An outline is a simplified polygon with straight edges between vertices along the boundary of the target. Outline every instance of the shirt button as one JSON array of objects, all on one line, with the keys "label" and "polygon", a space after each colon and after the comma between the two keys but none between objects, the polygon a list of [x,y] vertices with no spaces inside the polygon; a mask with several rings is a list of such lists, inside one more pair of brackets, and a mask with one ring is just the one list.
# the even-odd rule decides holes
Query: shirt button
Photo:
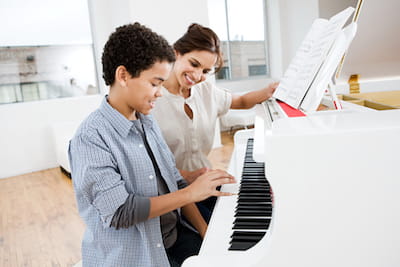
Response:
[{"label": "shirt button", "polygon": [[149,179],[153,179],[154,177],[155,176],[151,175],[150,174]]},{"label": "shirt button", "polygon": [[139,147],[142,148],[143,146],[143,144],[139,144]]},{"label": "shirt button", "polygon": [[159,248],[161,247],[161,244],[159,243],[158,242],[156,246]]}]

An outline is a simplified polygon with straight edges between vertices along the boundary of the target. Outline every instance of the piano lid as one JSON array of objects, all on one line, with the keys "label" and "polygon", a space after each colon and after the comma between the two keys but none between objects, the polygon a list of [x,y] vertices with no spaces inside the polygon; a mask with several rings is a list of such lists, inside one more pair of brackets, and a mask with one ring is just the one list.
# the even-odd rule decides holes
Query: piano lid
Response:
[{"label": "piano lid", "polygon": [[[276,102],[271,102],[256,106],[256,111],[254,137],[254,145],[253,156],[256,162],[265,162],[265,154],[269,153],[268,145],[265,141],[268,136],[275,135],[300,135],[329,133],[336,133],[354,131],[354,132],[372,128],[375,129],[393,127],[399,127],[399,110],[378,111],[370,109],[351,103],[343,103],[343,110],[327,110],[308,113],[306,117],[289,117],[285,114],[281,115],[275,115],[275,118],[270,118],[279,111]],[[266,110],[265,105],[271,105],[273,110]]]},{"label": "piano lid", "polygon": [[323,116],[309,116],[278,120],[272,124],[272,135],[297,135],[320,134],[325,134],[329,133],[336,134],[347,132],[372,131],[376,131],[382,129],[400,129],[400,110],[386,110],[388,111],[372,112],[349,113],[343,112],[327,113]]}]

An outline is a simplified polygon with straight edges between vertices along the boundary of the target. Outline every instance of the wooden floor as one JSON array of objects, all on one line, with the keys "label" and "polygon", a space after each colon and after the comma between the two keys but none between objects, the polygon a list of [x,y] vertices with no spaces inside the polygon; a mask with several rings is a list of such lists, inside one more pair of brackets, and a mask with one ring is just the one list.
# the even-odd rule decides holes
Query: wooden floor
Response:
[{"label": "wooden floor", "polygon": [[[84,225],[79,216],[77,210],[71,180],[63,174],[58,168],[23,175],[4,179],[0,179],[0,267],[18,267],[22,266],[33,267],[39,267],[74,266],[81,258],[80,248]],[[221,134],[223,147],[214,149],[209,156],[214,168],[227,169],[233,148],[233,141],[232,134],[225,132]]]}]

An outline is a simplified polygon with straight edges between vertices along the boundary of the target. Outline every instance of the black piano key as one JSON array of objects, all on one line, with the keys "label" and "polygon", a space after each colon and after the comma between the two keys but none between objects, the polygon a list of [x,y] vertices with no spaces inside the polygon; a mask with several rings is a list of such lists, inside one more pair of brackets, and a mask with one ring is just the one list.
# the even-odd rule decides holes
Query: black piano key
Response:
[{"label": "black piano key", "polygon": [[269,189],[270,185],[262,181],[255,180],[251,179],[245,179],[241,181],[240,189],[241,188],[262,188]]},{"label": "black piano key", "polygon": [[272,212],[272,207],[265,205],[262,204],[271,204],[269,203],[259,203],[249,206],[244,206],[241,204],[249,204],[247,203],[242,203],[238,205],[237,206],[235,210],[235,211],[252,210],[266,210]]},{"label": "black piano key", "polygon": [[261,192],[267,194],[271,193],[270,192],[270,187],[268,186],[255,184],[253,185],[249,185],[241,186],[239,187],[239,191],[243,193],[247,193],[254,192],[254,193]]},{"label": "black piano key", "polygon": [[249,195],[245,194],[241,195],[239,191],[238,203],[239,202],[269,202],[272,200],[271,196],[267,194],[261,195],[260,195],[254,194],[256,195],[250,194]]},{"label": "black piano key", "polygon": [[272,216],[272,212],[264,210],[253,210],[249,211],[238,211],[235,213],[235,217],[270,217]]},{"label": "black piano key", "polygon": [[246,250],[252,247],[262,239],[265,234],[265,232],[244,232],[234,231],[233,235],[232,236],[231,245],[228,250]]},{"label": "black piano key", "polygon": [[266,195],[267,193],[267,191],[261,192],[263,191],[259,192],[246,192],[246,190],[243,191],[242,190],[240,196],[243,197],[262,197]]},{"label": "black piano key", "polygon": [[243,188],[268,188],[268,190],[270,186],[269,184],[264,182],[265,181],[260,181],[254,180],[248,179],[250,180],[245,180],[245,182],[241,183],[240,187]]},{"label": "black piano key", "polygon": [[264,169],[265,166],[264,163],[257,162],[248,160],[245,160],[243,167],[243,169],[254,170],[260,170]]},{"label": "black piano key", "polygon": [[251,193],[249,192],[258,193],[256,192],[260,193],[267,194],[270,192],[270,188],[269,186],[265,186],[257,184],[252,184],[254,185],[250,185],[240,186],[239,191],[243,193]]},{"label": "black piano key", "polygon": [[249,196],[250,197],[260,196],[260,197],[264,196],[268,194],[268,191],[264,190],[259,191],[252,189],[244,189],[246,190],[241,190],[240,192],[240,196],[245,197]]},{"label": "black piano key", "polygon": [[239,195],[238,200],[239,203],[244,202],[271,202],[272,200],[271,196],[255,197],[247,196],[243,196],[243,197]]},{"label": "black piano key", "polygon": [[265,232],[255,231],[234,231],[231,236],[231,238],[239,240],[246,240],[251,241],[249,240],[254,240],[254,237],[260,239],[265,235]]},{"label": "black piano key", "polygon": [[248,193],[254,191],[254,193],[261,192],[268,195],[271,190],[269,186],[268,185],[264,185],[256,183],[252,183],[252,184],[241,185],[239,188],[239,192],[246,193]]},{"label": "black piano key", "polygon": [[272,204],[270,203],[261,202],[259,203],[240,203],[236,206],[250,206],[259,205],[267,207],[271,207],[272,209]]},{"label": "black piano key", "polygon": [[272,207],[263,204],[272,204],[270,203],[255,203],[254,205],[250,206],[244,206],[241,204],[249,204],[247,203],[240,203],[235,209],[235,211],[253,210],[261,210],[272,211]]},{"label": "black piano key", "polygon": [[270,222],[270,218],[236,218],[234,222],[235,223],[251,223],[249,224],[256,223],[266,223]]},{"label": "black piano key", "polygon": [[242,179],[242,182],[240,186],[240,188],[246,189],[257,188],[268,190],[270,189],[270,185],[261,181],[253,180],[247,180],[243,181]]},{"label": "black piano key", "polygon": [[243,179],[240,185],[240,188],[245,188],[243,189],[249,188],[249,189],[253,188],[268,189],[270,188],[270,185],[261,180],[261,181],[249,179],[245,179],[244,181]]},{"label": "black piano key", "polygon": [[267,230],[269,226],[270,222],[270,219],[260,218],[237,218],[236,220],[235,218],[233,229],[263,229]]},{"label": "black piano key", "polygon": [[269,192],[270,191],[262,188],[243,188],[245,189],[240,189],[240,193],[243,194],[268,194]]},{"label": "black piano key", "polygon": [[[249,235],[247,236],[236,236],[234,240],[237,241],[242,241],[247,242],[256,241],[256,242],[261,240],[262,236],[261,237],[259,236],[253,236]],[[233,239],[231,236],[231,241],[228,243],[232,244]]]},{"label": "black piano key", "polygon": [[258,210],[255,210],[251,211],[239,211],[235,212],[235,217],[238,218],[261,218],[272,217],[272,212],[268,211]]},{"label": "black piano key", "polygon": [[235,209],[235,211],[243,211],[250,210],[248,211],[253,210],[264,210],[270,212],[272,212],[272,208],[265,206],[259,205],[255,205],[250,207],[243,206],[245,207],[241,206],[237,206]]},{"label": "black piano key", "polygon": [[250,178],[252,177],[257,178],[261,178],[265,180],[266,180],[265,174],[264,173],[264,169],[256,171],[254,170],[243,170],[242,173],[242,178]]},{"label": "black piano key", "polygon": [[228,250],[237,251],[244,251],[252,247],[259,242],[260,238],[259,240],[249,241],[245,241],[233,239],[232,240],[230,247],[229,246]]},{"label": "black piano key", "polygon": [[238,204],[247,203],[251,203],[255,204],[260,203],[267,203],[272,201],[272,198],[269,196],[255,196],[253,197],[239,196],[238,200]]},{"label": "black piano key", "polygon": [[245,181],[248,181],[254,183],[259,182],[257,183],[264,184],[268,184],[265,179],[266,178],[261,177],[257,177],[251,176],[253,177],[242,177],[241,181],[242,185]]},{"label": "black piano key", "polygon": [[254,246],[257,242],[248,242],[238,241],[234,241],[230,246],[228,249],[228,250],[235,251],[244,251]]},{"label": "black piano key", "polygon": [[250,210],[236,210],[235,213],[235,218],[239,218],[254,217],[263,217],[263,218],[272,216],[272,210],[254,209]]}]

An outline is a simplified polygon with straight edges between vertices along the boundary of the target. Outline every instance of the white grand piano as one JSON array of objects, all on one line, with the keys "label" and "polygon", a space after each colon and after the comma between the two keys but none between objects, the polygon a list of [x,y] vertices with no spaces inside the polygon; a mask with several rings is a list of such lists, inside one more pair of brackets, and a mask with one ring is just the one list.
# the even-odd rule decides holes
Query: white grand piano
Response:
[{"label": "white grand piano", "polygon": [[[212,216],[207,233],[199,254],[186,260],[183,266],[305,266],[309,267],[332,266],[400,266],[400,167],[397,156],[400,150],[400,109],[391,111],[339,112],[329,112],[302,117],[290,118],[282,118],[272,122],[268,121],[270,114],[265,114],[263,127],[270,124],[272,128],[263,131],[264,153],[256,156],[263,158],[260,165],[249,160],[249,166],[244,166],[245,157],[252,157],[252,151],[246,152],[246,147],[253,144],[247,140],[254,138],[259,125],[253,130],[238,131],[235,137],[235,146],[229,170],[238,180],[238,184],[222,186],[221,191],[239,193],[235,196],[219,198]],[[256,178],[257,168],[262,169],[265,162],[265,179],[263,183],[263,174]],[[261,104],[258,108],[259,116],[265,111]],[[236,226],[233,230],[235,220],[239,221]],[[236,213],[238,204],[240,213]]]},{"label": "white grand piano", "polygon": [[234,138],[235,147],[228,171],[237,178],[238,184],[222,185],[221,191],[238,193],[234,196],[218,198],[204,241],[198,256],[190,257],[183,263],[184,267],[224,266],[229,267],[263,267],[267,266],[304,267],[363,267],[400,266],[400,164],[397,157],[400,151],[400,110],[375,111],[342,101],[343,109],[309,112],[302,114],[288,110],[285,104],[272,99],[256,106],[255,130],[238,131]]}]

